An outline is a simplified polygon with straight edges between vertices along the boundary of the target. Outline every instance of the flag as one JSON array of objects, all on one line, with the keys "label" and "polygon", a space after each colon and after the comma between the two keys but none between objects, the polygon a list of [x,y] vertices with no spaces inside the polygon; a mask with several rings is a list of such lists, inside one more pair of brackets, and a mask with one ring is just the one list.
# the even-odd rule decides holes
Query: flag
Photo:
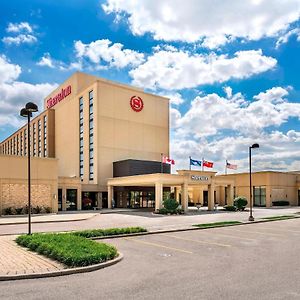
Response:
[{"label": "flag", "polygon": [[190,160],[190,165],[196,166],[200,166],[201,168],[202,162],[201,161],[192,159],[191,157]]},{"label": "flag", "polygon": [[162,158],[162,162],[168,164],[175,165],[175,163],[174,159],[168,158],[170,157],[163,156]]},{"label": "flag", "polygon": [[230,169],[237,170],[237,165],[232,164],[227,161],[226,162],[226,168]]},{"label": "flag", "polygon": [[213,162],[208,162],[210,161],[203,160],[203,167],[212,168],[213,168]]}]

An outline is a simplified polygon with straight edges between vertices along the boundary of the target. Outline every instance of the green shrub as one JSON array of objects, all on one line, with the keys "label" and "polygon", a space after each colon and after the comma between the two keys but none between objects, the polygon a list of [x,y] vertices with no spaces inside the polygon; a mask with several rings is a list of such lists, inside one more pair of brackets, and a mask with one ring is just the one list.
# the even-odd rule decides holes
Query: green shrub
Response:
[{"label": "green shrub", "polygon": [[24,208],[20,207],[18,208],[16,208],[16,213],[17,215],[21,215],[22,213],[22,209]]},{"label": "green shrub", "polygon": [[12,214],[12,210],[13,208],[12,207],[8,207],[3,210],[4,215],[11,215]]},{"label": "green shrub", "polygon": [[70,233],[44,234],[37,233],[32,235],[24,235],[17,237],[16,242],[20,245],[29,248],[29,249],[52,259],[54,259],[70,267],[77,267],[86,266],[103,262],[114,258],[117,256],[117,252],[116,248],[110,245],[93,241]]},{"label": "green shrub", "polygon": [[272,204],[274,206],[289,206],[290,205],[289,201],[283,200],[279,200],[277,201],[273,201]]},{"label": "green shrub", "polygon": [[179,204],[176,200],[172,198],[169,198],[165,200],[164,199],[163,204],[164,208],[168,210],[169,211],[176,211],[177,207],[178,209]]},{"label": "green shrub", "polygon": [[234,200],[234,205],[239,211],[244,210],[248,202],[246,198],[244,197],[236,197]]},{"label": "green shrub", "polygon": [[96,237],[109,236],[125,234],[138,233],[142,232],[146,232],[148,231],[144,228],[140,227],[128,227],[126,228],[118,228],[102,229],[86,230],[73,232],[74,235],[83,237],[88,238]]},{"label": "green shrub", "polygon": [[234,206],[226,205],[224,207],[225,210],[230,211],[235,211],[238,209]]}]

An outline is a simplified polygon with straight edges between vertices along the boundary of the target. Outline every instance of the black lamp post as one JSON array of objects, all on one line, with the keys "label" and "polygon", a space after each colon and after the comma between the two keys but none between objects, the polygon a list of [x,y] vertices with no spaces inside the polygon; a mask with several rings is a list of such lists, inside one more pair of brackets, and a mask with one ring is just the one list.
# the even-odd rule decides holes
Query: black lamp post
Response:
[{"label": "black lamp post", "polygon": [[25,106],[26,107],[21,109],[20,114],[23,117],[27,117],[27,122],[28,120],[27,127],[27,138],[28,144],[27,148],[28,164],[28,234],[31,235],[31,179],[30,160],[30,118],[32,117],[32,113],[38,111],[38,106],[32,102],[28,102]]},{"label": "black lamp post", "polygon": [[254,221],[254,218],[252,212],[253,203],[252,188],[252,174],[251,170],[252,172],[251,165],[251,149],[259,148],[259,144],[256,143],[254,144],[253,145],[249,147],[249,169],[250,185],[250,212],[249,221]]}]

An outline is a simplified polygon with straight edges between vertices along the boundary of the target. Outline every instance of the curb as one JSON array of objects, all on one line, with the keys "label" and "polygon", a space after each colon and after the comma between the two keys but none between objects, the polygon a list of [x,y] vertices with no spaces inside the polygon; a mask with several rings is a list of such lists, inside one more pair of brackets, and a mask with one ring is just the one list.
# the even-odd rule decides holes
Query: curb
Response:
[{"label": "curb", "polygon": [[226,224],[218,226],[212,225],[213,226],[203,227],[199,227],[191,225],[189,226],[194,226],[189,228],[175,229],[171,229],[163,230],[151,231],[136,233],[127,234],[119,235],[107,236],[93,237],[88,239],[94,240],[115,239],[115,238],[130,237],[148,235],[158,234],[176,232],[180,232],[198,230],[204,230],[208,229],[217,228],[228,227],[245,225],[261,223],[272,222],[288,220],[293,219],[299,219],[300,217],[296,216],[294,217],[284,219],[268,220],[263,219],[251,222],[252,221],[239,221],[242,223],[232,224]]},{"label": "curb", "polygon": [[64,276],[67,275],[83,273],[95,271],[104,268],[111,266],[121,261],[124,257],[122,253],[118,252],[118,256],[112,260],[90,266],[73,268],[65,269],[57,271],[42,273],[23,274],[15,275],[4,275],[0,276],[0,281],[18,280],[27,279],[45,278],[50,277]]},{"label": "curb", "polygon": [[[94,217],[94,216],[91,217],[73,220],[58,220],[38,221],[34,221],[33,219],[32,224],[50,223],[57,223],[72,222],[83,221],[88,220]],[[28,224],[28,221],[21,222],[9,223],[0,223],[0,226],[17,225],[21,225]]]}]

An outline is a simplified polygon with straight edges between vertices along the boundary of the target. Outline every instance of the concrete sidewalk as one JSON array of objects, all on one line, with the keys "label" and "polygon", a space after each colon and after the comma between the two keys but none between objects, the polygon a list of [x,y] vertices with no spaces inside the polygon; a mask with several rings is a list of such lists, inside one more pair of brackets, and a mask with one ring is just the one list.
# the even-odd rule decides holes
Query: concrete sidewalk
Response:
[{"label": "concrete sidewalk", "polygon": [[[100,213],[95,213],[93,212],[89,213],[81,212],[77,212],[79,213],[62,214],[64,213],[58,214],[33,215],[31,219],[32,223],[41,223],[62,222],[67,222],[78,221],[87,220],[99,214]],[[1,216],[0,219],[0,225],[19,224],[27,224],[28,222],[28,215],[22,216],[18,215],[16,216]]]}]

